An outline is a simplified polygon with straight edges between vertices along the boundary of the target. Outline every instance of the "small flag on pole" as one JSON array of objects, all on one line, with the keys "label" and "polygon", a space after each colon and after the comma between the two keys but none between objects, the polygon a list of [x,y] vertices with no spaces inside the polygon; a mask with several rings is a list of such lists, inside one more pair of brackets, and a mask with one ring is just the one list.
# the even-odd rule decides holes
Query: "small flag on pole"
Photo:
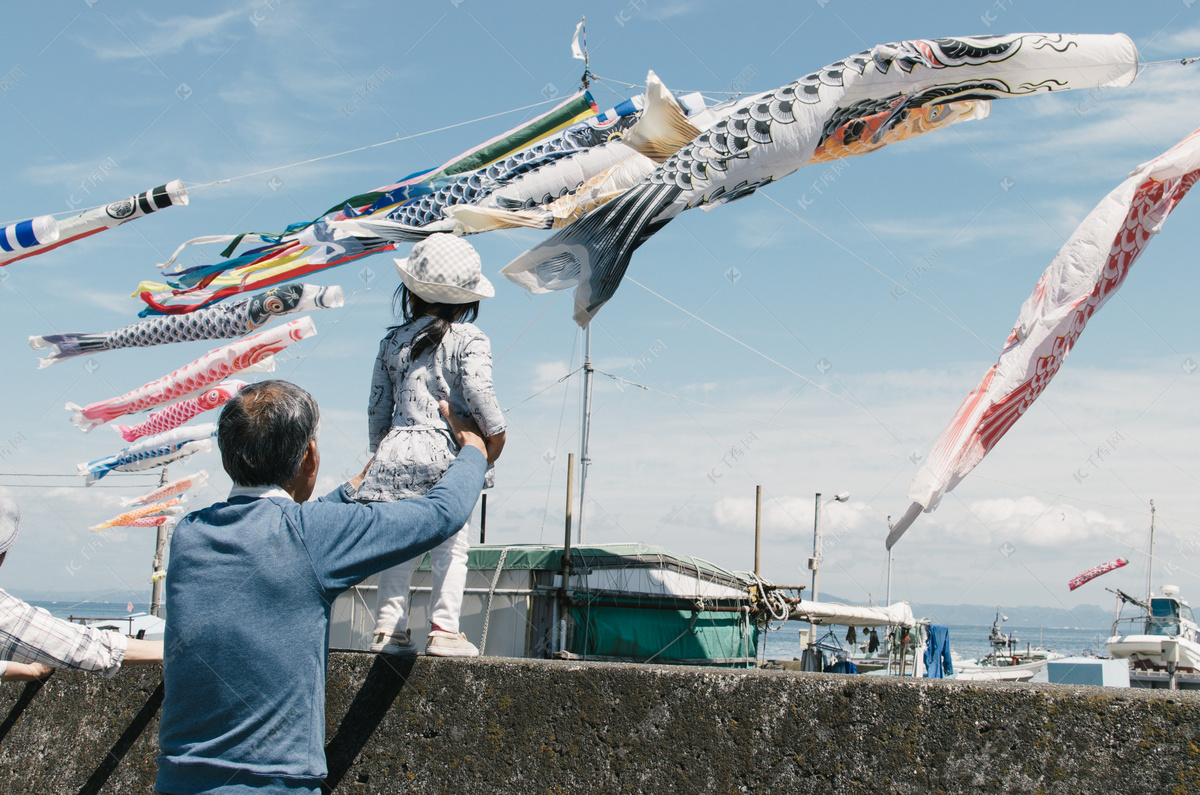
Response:
[{"label": "small flag on pole", "polygon": [[586,41],[584,27],[585,22],[581,20],[576,27],[571,47],[573,58],[587,61],[581,44],[581,35]]}]

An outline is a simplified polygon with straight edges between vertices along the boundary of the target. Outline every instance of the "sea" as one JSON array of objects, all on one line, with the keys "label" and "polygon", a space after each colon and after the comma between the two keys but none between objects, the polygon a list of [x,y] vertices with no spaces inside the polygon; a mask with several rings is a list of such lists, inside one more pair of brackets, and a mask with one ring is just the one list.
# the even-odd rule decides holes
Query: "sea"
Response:
[{"label": "sea", "polygon": [[[1015,627],[1005,623],[1004,632],[1019,639],[1018,647],[1024,649],[1026,643],[1070,656],[1105,653],[1105,642],[1109,633],[1109,628]],[[991,651],[988,639],[991,629],[989,625],[948,625],[950,647],[963,659],[978,659]],[[809,628],[807,622],[787,621],[780,630],[766,633],[766,655],[768,659],[790,660],[800,658],[799,630]],[[847,646],[845,639],[847,631],[846,627],[832,627],[834,635],[843,646]],[[825,635],[825,628],[818,628],[818,639]],[[856,631],[861,642],[862,629]]]},{"label": "sea", "polygon": [[134,613],[149,613],[149,601],[133,602],[117,602],[84,600],[80,601],[65,600],[55,601],[32,601],[28,603],[46,610],[56,617],[66,619],[73,618],[122,618]]},{"label": "sea", "polygon": [[[1020,627],[1006,624],[1003,629],[1007,634],[1018,636],[1020,649],[1027,643],[1069,656],[1104,653],[1109,628]],[[44,608],[53,615],[63,618],[120,618],[133,613],[145,613],[149,611],[149,602],[84,601],[31,601],[32,605]],[[963,659],[978,659],[991,651],[988,638],[992,627],[988,625],[948,625],[951,648]],[[779,630],[767,632],[765,653],[766,659],[789,660],[800,657],[799,630],[809,628],[807,622],[786,621]],[[847,629],[843,627],[832,627],[835,638],[844,646]],[[818,638],[825,635],[825,630],[820,628]],[[860,641],[863,635],[862,629],[857,631]]]}]

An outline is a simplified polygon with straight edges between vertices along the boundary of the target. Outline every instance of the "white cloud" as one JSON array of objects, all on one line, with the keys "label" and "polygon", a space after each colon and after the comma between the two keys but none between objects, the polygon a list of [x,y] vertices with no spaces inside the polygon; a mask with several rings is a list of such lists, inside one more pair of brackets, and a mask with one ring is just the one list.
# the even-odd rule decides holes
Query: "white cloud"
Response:
[{"label": "white cloud", "polygon": [[970,512],[998,537],[1005,538],[1012,544],[1028,543],[1040,548],[1062,548],[1090,541],[1099,541],[1126,536],[1129,529],[1125,521],[1107,516],[1101,511],[1077,507],[1069,504],[1058,505],[1030,496],[1016,498],[1003,498],[974,501],[968,504]]},{"label": "white cloud", "polygon": [[554,360],[539,363],[534,366],[533,385],[535,391],[546,388],[563,378],[570,370],[568,363],[563,360]]},{"label": "white cloud", "polygon": [[93,51],[98,58],[111,60],[150,57],[179,52],[190,45],[201,51],[219,51],[230,44],[232,40],[226,29],[233,20],[247,20],[250,5],[207,17],[178,17],[158,19],[142,14],[141,21],[150,26],[151,30],[144,32],[129,30],[130,26],[117,27],[119,34],[115,36],[112,43],[105,43],[89,37],[82,37],[81,42]]}]

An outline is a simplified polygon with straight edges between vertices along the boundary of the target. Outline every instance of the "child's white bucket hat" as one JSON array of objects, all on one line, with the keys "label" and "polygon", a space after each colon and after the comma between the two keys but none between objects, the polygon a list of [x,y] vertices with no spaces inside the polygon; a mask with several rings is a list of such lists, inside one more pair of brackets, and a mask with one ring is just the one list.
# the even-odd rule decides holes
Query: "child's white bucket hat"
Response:
[{"label": "child's white bucket hat", "polygon": [[426,301],[434,303],[463,304],[494,296],[494,286],[482,274],[480,256],[469,243],[451,234],[436,233],[414,245],[408,257],[395,260],[397,272],[410,291]]}]

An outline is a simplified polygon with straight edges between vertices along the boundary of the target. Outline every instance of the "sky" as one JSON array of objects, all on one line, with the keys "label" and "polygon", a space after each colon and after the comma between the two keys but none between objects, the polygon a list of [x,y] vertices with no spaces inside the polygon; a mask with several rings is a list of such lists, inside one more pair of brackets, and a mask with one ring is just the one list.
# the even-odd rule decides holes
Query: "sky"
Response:
[{"label": "sky", "polygon": [[[0,587],[36,600],[100,590],[116,600],[147,598],[154,545],[153,530],[87,531],[157,483],[157,473],[113,476],[84,489],[75,467],[123,446],[108,427],[81,435],[62,408],[124,394],[217,347],[206,342],[108,352],[39,370],[26,337],[58,331],[102,332],[134,322],[141,304],[128,294],[184,241],[202,235],[279,231],[349,197],[442,162],[546,109],[578,88],[582,69],[569,50],[574,26],[585,13],[595,101],[604,109],[635,93],[651,69],[674,91],[701,91],[711,101],[772,89],[871,45],[911,38],[1022,32],[1127,33],[1147,64],[1130,87],[995,101],[990,116],[834,165],[809,167],[727,207],[684,213],[636,252],[626,281],[593,322],[594,405],[583,531],[586,543],[645,542],[741,571],[753,567],[755,486],[763,490],[763,576],[781,584],[810,584],[815,493],[852,495],[822,508],[825,545],[819,591],[861,601],[885,599],[887,517],[904,513],[910,478],[961,401],[991,364],[1037,279],[1081,219],[1132,170],[1200,127],[1200,66],[1177,63],[1200,53],[1200,11],[1189,0],[1151,4],[988,2],[762,2],[751,7],[687,0],[607,3],[320,4],[277,0],[136,6],[89,0],[14,8],[0,76],[0,129],[10,154],[0,162],[0,220],[76,212],[182,178],[191,202],[0,270],[0,361],[5,411],[0,421],[0,491],[22,504],[23,530],[0,575]],[[1151,499],[1157,508],[1156,583],[1176,582],[1186,598],[1200,587],[1200,448],[1196,247],[1200,200],[1182,202],[1133,269],[1121,292],[1095,316],[1055,381],[986,459],[933,513],[921,516],[894,550],[891,596],[928,604],[1112,605],[1104,586],[1145,592]],[[579,450],[582,338],[562,294],[530,296],[498,271],[547,233],[525,230],[472,237],[498,294],[483,303],[478,324],[492,339],[497,392],[510,427],[487,508],[488,543],[562,543],[568,454]],[[307,278],[345,288],[346,307],[312,314],[319,333],[282,355],[276,374],[311,390],[322,406],[322,490],[362,468],[369,376],[398,277],[386,253]],[[189,507],[220,501],[229,489],[215,451],[169,466],[171,478],[204,468],[214,476]],[[1131,565],[1071,594],[1065,583],[1078,572],[1123,555]],[[218,245],[193,255],[214,262]]]}]

